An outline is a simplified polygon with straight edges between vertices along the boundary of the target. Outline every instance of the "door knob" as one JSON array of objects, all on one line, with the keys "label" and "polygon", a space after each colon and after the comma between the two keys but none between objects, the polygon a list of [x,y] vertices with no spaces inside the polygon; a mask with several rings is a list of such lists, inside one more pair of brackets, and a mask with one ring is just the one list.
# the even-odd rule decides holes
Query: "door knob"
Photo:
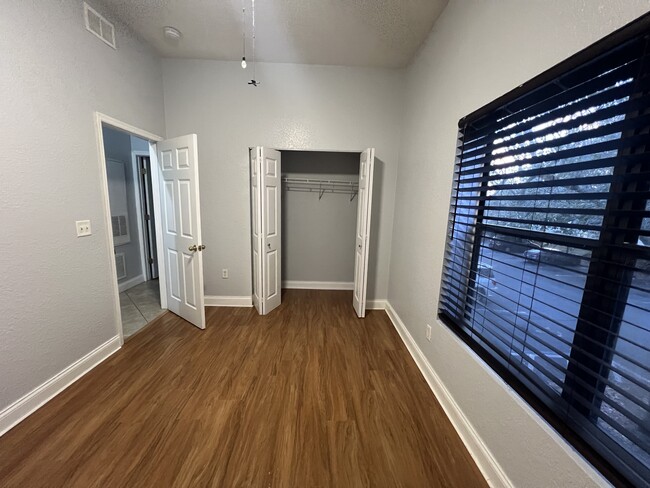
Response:
[{"label": "door knob", "polygon": [[267,243],[268,248],[271,248],[271,244],[269,243]]},{"label": "door knob", "polygon": [[196,251],[198,250],[197,245],[193,245],[188,247],[189,251]]},{"label": "door knob", "polygon": [[206,247],[206,246],[201,244],[201,245],[198,246],[198,251],[201,251],[205,249]]}]

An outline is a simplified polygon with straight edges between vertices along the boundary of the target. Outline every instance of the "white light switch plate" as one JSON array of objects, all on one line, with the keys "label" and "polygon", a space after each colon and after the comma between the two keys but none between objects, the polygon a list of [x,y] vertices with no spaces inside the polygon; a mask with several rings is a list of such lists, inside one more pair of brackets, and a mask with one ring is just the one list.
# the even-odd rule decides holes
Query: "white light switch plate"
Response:
[{"label": "white light switch plate", "polygon": [[90,220],[82,220],[80,221],[76,221],[77,238],[78,237],[89,236],[92,234]]}]

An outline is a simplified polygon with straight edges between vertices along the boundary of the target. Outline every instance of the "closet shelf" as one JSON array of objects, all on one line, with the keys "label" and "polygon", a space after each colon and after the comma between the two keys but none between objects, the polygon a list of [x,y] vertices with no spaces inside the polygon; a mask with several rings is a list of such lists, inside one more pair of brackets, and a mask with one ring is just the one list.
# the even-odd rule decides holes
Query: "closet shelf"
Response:
[{"label": "closet shelf", "polygon": [[313,192],[319,193],[319,200],[327,193],[345,194],[350,195],[351,202],[358,193],[358,182],[341,180],[329,180],[305,178],[301,178],[283,177],[282,180],[285,190],[290,191]]}]

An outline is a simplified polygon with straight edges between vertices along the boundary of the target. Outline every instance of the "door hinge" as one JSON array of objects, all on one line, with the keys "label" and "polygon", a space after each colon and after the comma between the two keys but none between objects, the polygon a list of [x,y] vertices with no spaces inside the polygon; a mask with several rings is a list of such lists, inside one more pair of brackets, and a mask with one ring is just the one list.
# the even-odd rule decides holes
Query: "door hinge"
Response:
[{"label": "door hinge", "polygon": [[150,220],[150,215],[148,214],[145,215],[145,220],[148,221]]},{"label": "door hinge", "polygon": [[153,258],[149,258],[148,260],[149,264],[154,264],[154,260]]},{"label": "door hinge", "polygon": [[146,168],[141,168],[140,170],[140,174],[142,175],[146,175],[147,173],[147,172]]}]

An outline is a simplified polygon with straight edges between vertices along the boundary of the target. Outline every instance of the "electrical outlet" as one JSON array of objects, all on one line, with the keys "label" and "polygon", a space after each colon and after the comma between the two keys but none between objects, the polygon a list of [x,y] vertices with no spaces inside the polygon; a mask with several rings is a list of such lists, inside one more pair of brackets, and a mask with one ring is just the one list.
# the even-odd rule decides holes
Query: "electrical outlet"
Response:
[{"label": "electrical outlet", "polygon": [[228,269],[224,268],[223,270],[222,268],[222,279],[228,279],[229,275],[228,273]]},{"label": "electrical outlet", "polygon": [[82,220],[80,221],[76,221],[76,225],[77,237],[89,236],[92,234],[90,220]]},{"label": "electrical outlet", "polygon": [[426,339],[429,341],[431,341],[431,337],[432,331],[431,326],[428,324],[426,324]]}]

